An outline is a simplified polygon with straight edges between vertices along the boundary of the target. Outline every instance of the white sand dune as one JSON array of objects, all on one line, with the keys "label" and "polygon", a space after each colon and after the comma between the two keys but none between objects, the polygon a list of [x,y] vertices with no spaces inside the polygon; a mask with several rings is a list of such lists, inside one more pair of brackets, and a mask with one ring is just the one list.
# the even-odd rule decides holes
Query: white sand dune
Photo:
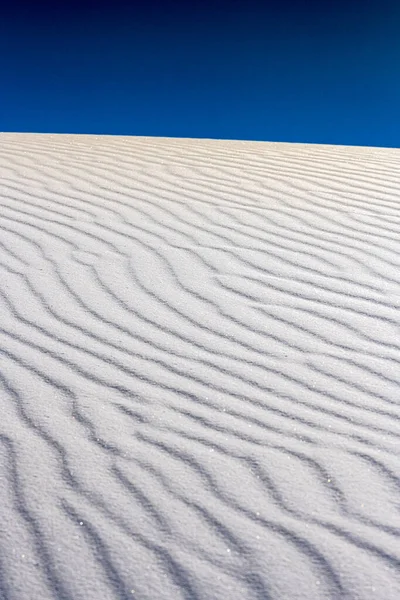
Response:
[{"label": "white sand dune", "polygon": [[400,150],[222,141],[56,135],[0,134],[0,600],[100,600],[109,599],[200,600],[400,599]]}]

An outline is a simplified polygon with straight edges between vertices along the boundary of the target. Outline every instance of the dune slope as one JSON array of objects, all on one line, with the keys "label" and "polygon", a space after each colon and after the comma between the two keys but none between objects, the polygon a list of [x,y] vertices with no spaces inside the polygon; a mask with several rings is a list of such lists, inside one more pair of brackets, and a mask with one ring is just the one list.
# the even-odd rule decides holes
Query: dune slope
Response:
[{"label": "dune slope", "polygon": [[400,595],[400,150],[243,142],[60,135],[0,134],[0,598],[10,600],[103,600],[107,599],[208,600],[399,599]]}]

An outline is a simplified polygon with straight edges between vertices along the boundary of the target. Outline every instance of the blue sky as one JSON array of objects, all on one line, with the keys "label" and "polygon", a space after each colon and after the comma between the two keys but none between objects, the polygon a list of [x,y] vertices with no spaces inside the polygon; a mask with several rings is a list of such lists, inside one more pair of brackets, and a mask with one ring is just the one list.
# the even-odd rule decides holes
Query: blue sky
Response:
[{"label": "blue sky", "polygon": [[15,3],[5,10],[0,23],[0,131],[57,132],[241,139],[400,147],[400,2],[359,0],[328,2],[305,1],[249,2],[229,1],[143,2],[142,6],[134,2],[44,2]]}]

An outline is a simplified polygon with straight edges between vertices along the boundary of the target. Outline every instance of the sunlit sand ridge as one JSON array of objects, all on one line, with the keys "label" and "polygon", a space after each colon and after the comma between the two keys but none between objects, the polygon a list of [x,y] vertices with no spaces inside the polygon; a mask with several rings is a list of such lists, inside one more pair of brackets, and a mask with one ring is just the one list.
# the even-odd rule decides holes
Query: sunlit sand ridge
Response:
[{"label": "sunlit sand ridge", "polygon": [[400,599],[400,150],[244,142],[89,136],[0,134],[0,598],[10,600],[94,600],[139,598],[145,600],[207,600]]}]

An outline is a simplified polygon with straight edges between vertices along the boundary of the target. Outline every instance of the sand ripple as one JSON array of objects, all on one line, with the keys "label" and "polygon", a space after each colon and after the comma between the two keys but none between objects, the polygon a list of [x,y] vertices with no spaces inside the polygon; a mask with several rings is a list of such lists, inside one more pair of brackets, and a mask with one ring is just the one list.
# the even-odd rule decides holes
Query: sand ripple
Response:
[{"label": "sand ripple", "polygon": [[145,600],[239,600],[368,599],[398,600],[400,590],[400,150],[146,138],[0,134],[0,598],[6,600],[94,600],[139,598]]}]

